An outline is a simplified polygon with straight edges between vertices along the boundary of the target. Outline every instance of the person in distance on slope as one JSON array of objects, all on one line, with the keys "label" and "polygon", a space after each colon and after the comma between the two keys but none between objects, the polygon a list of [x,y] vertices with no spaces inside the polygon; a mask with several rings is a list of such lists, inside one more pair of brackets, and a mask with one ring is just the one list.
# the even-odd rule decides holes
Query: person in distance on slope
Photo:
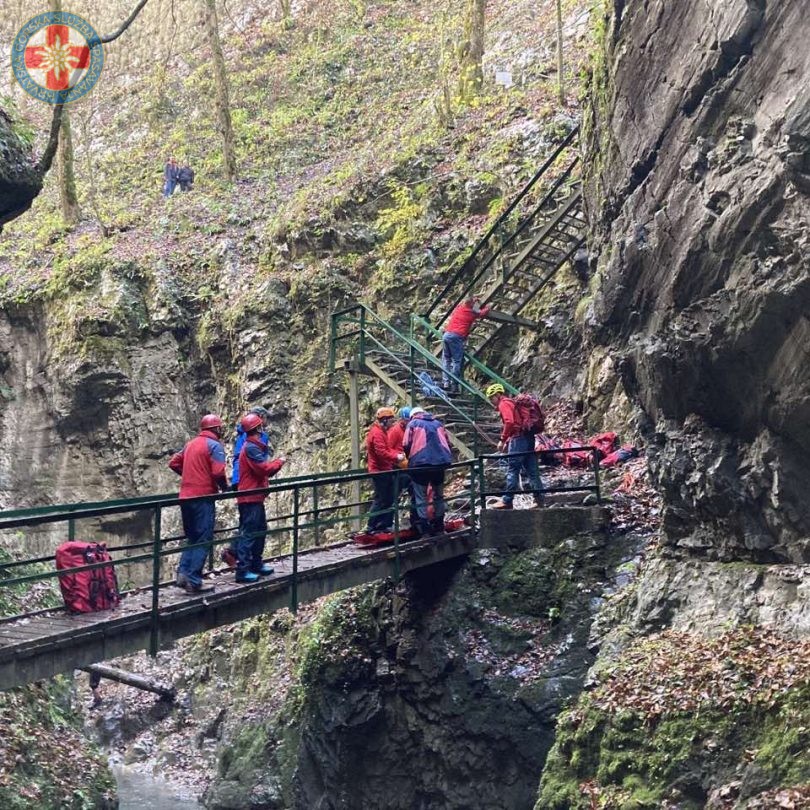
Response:
[{"label": "person in distance on slope", "polygon": [[200,434],[185,445],[182,451],[173,455],[168,466],[181,477],[180,498],[181,517],[187,545],[181,555],[177,575],[176,584],[188,593],[197,593],[214,590],[212,586],[203,586],[203,569],[208,552],[209,544],[213,541],[215,525],[215,502],[211,499],[197,499],[201,496],[210,495],[229,489],[225,469],[225,451],[221,443],[222,423],[220,417],[214,414],[207,414],[200,420]]},{"label": "person in distance on slope", "polygon": [[194,172],[187,163],[178,169],[177,176],[177,181],[182,192],[187,192],[191,190],[194,179]]},{"label": "person in distance on slope", "polygon": [[164,198],[171,196],[177,186],[179,169],[175,157],[171,156],[165,165],[164,170],[164,175],[163,194]]},{"label": "person in distance on slope", "polygon": [[[267,532],[267,522],[264,502],[267,497],[265,493],[243,495],[237,498],[239,514],[239,537],[237,547],[237,561],[236,582],[254,582],[261,576],[270,576],[274,569],[268,564],[262,562]],[[270,447],[263,438],[263,418],[258,413],[248,412],[239,423],[245,437],[238,459],[240,474],[238,485],[238,492],[268,487],[269,478],[276,474],[287,461],[283,457],[270,461]]]},{"label": "person in distance on slope", "polygon": [[[369,513],[368,523],[366,531],[370,533],[391,531],[393,515],[390,511],[394,500],[394,477],[390,474],[399,463],[405,460],[404,452],[395,450],[390,447],[387,434],[397,418],[394,408],[382,407],[376,411],[376,418],[366,437],[367,461],[367,468],[370,473],[390,473],[374,475],[372,479],[374,490],[374,496]],[[373,514],[380,511],[383,514]]]},{"label": "person in distance on slope", "polygon": [[[412,408],[410,418],[405,433],[403,445],[409,460],[408,468],[414,491],[418,519],[416,528],[420,535],[427,533],[434,535],[442,533],[444,529],[445,502],[443,495],[443,490],[446,467],[453,461],[447,434],[441,422],[423,408]],[[429,518],[428,487],[432,488],[433,506],[433,518]]]},{"label": "person in distance on slope", "polygon": [[514,494],[518,491],[520,484],[520,474],[522,470],[530,482],[530,486],[534,493],[534,500],[537,507],[543,503],[540,493],[542,489],[535,447],[534,433],[522,431],[516,419],[514,400],[506,396],[504,386],[499,383],[493,383],[487,387],[485,394],[500,415],[503,425],[497,452],[507,451],[508,457],[508,466],[506,480],[506,490],[501,499],[490,508],[497,509],[512,509]]},{"label": "person in distance on slope", "polygon": [[482,308],[478,299],[473,296],[469,296],[453,310],[447,323],[443,337],[443,344],[442,361],[444,370],[443,381],[443,388],[450,393],[458,393],[458,383],[448,375],[452,374],[458,379],[462,379],[465,346],[471,330],[476,320],[487,317],[491,309],[488,305]]}]

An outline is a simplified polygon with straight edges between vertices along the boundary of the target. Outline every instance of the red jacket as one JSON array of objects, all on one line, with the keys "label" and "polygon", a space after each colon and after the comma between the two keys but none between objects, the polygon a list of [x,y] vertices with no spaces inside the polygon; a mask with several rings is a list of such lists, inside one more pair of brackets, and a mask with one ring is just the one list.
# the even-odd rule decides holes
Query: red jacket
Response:
[{"label": "red jacket", "polygon": [[504,443],[513,437],[521,434],[521,430],[516,422],[515,413],[515,404],[513,400],[503,395],[498,404],[497,408],[503,424],[502,432],[500,438]]},{"label": "red jacket", "polygon": [[476,320],[487,316],[490,311],[491,307],[487,306],[483,307],[477,312],[472,308],[463,303],[454,309],[446,326],[445,331],[454,333],[465,339],[469,336],[470,331],[473,325]]},{"label": "red jacket", "polygon": [[379,423],[375,422],[371,427],[368,433],[366,442],[367,452],[367,468],[369,472],[380,472],[394,470],[399,452],[390,448],[386,432]]},{"label": "red jacket", "polygon": [[[238,491],[264,488],[268,486],[269,478],[276,474],[284,464],[280,459],[269,460],[269,447],[258,436],[251,434],[246,438],[239,455],[239,467],[240,475],[237,487]],[[260,493],[237,497],[237,503],[262,503],[266,498],[266,494]]]},{"label": "red jacket", "polygon": [[214,432],[204,430],[196,437],[187,443],[183,450],[173,456],[169,462],[169,467],[182,477],[179,498],[183,499],[204,495],[216,494],[218,490],[226,490],[228,485],[225,469],[225,449]]},{"label": "red jacket", "polygon": [[389,448],[397,453],[403,452],[403,441],[405,432],[408,422],[406,419],[400,419],[389,429],[386,435],[387,441]]}]

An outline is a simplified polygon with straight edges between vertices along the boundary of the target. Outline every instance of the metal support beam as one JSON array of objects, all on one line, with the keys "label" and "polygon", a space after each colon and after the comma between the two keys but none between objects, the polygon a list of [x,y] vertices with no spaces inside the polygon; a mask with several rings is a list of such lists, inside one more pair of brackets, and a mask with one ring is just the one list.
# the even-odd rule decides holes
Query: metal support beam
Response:
[{"label": "metal support beam", "polygon": [[[347,361],[345,365],[349,376],[349,383],[351,446],[351,453],[352,469],[360,469],[360,420],[359,416],[358,367],[354,361]],[[352,506],[352,514],[359,517],[360,513],[361,488],[360,481],[353,481],[352,486],[352,502],[356,505]]]}]

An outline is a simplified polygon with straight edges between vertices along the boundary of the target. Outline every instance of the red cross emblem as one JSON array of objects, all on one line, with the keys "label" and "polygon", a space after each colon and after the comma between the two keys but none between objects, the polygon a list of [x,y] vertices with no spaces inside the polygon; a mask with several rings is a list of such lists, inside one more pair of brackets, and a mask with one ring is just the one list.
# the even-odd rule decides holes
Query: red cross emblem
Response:
[{"label": "red cross emblem", "polygon": [[[52,24],[44,28],[32,37],[25,49],[25,66],[30,71],[44,71],[44,81],[37,82],[51,90],[67,90],[78,82],[82,72],[88,68],[90,63],[90,49],[81,34],[66,25]],[[71,42],[71,34],[82,43]]]}]

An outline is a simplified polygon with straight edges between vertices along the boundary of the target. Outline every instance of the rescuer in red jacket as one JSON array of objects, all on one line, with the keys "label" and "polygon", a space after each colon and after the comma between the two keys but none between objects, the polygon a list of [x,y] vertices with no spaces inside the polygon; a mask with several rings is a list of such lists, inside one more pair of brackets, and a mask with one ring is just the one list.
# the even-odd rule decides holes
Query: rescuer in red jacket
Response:
[{"label": "rescuer in red jacket", "polygon": [[[447,323],[443,337],[443,352],[442,359],[444,371],[443,378],[443,388],[450,393],[458,393],[458,384],[456,380],[462,379],[465,345],[471,329],[477,319],[487,317],[491,309],[489,306],[481,307],[478,298],[470,296],[453,310]],[[449,375],[454,375],[455,379]]]},{"label": "rescuer in red jacket", "polygon": [[499,383],[493,383],[487,387],[485,394],[498,412],[503,425],[499,443],[497,448],[500,453],[506,450],[508,457],[508,465],[506,479],[506,490],[501,499],[490,507],[494,509],[512,509],[514,495],[519,489],[521,471],[529,481],[536,506],[542,505],[542,487],[535,448],[534,432],[522,430],[517,418],[514,400],[506,396],[504,386]]},{"label": "rescuer in red jacket", "polygon": [[[267,493],[256,493],[248,495],[240,495],[237,499],[239,514],[239,538],[237,544],[236,582],[255,582],[261,576],[270,576],[274,570],[269,564],[263,563],[263,555],[267,531],[267,521],[264,503]],[[237,486],[238,492],[266,488],[270,478],[278,472],[286,462],[284,456],[274,460],[269,459],[270,451],[267,441],[262,439],[263,419],[261,414],[250,412],[240,420],[240,426],[246,438],[240,451],[239,460],[240,477]]]},{"label": "rescuer in red jacket", "polygon": [[176,584],[190,594],[213,590],[213,586],[204,586],[202,576],[209,545],[213,541],[215,522],[215,503],[212,499],[199,497],[214,494],[229,488],[225,471],[225,451],[220,439],[222,431],[222,421],[217,415],[207,414],[200,420],[200,434],[185,445],[182,451],[173,455],[168,466],[181,477],[181,483],[179,497],[182,502],[180,506],[186,546],[181,555],[177,573]]},{"label": "rescuer in red jacket", "polygon": [[[372,481],[374,488],[374,497],[371,507],[366,531],[370,533],[391,531],[393,513],[389,511],[394,501],[394,477],[390,474],[398,463],[405,459],[405,452],[393,450],[389,444],[387,433],[393,425],[396,418],[395,409],[388,407],[382,407],[377,410],[376,419],[368,432],[366,442],[368,471],[372,473],[390,473],[374,475]],[[384,513],[375,515],[375,511]]]}]

